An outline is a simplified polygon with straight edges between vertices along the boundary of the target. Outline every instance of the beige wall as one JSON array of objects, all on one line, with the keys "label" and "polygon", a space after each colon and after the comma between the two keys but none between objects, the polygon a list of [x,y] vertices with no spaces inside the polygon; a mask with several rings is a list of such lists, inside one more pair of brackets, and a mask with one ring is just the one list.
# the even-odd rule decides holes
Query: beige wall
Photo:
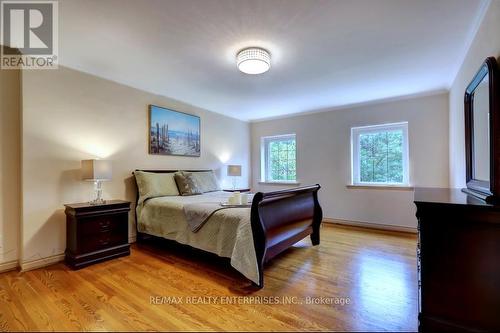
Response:
[{"label": "beige wall", "polygon": [[352,221],[365,222],[412,228],[416,227],[415,209],[413,203],[413,192],[407,190],[349,189],[345,186],[350,183],[350,127],[409,121],[409,129],[410,182],[413,186],[448,187],[448,94],[440,94],[429,96],[370,105],[281,119],[251,123],[253,187],[262,190],[272,190],[283,186],[259,184],[260,176],[260,140],[261,136],[296,133],[297,145],[297,178],[303,184],[321,183],[322,187],[320,197],[325,217]]},{"label": "beige wall", "polygon": [[16,70],[0,70],[0,190],[1,194],[0,199],[0,271],[3,268],[11,268],[12,264],[15,266],[18,258],[18,242],[19,236],[18,232],[20,223],[20,73]]},{"label": "beige wall", "polygon": [[[221,176],[225,176],[224,163],[243,164],[243,174],[241,185],[248,185],[249,173],[249,124],[109,81],[66,68],[57,70],[25,71],[22,78],[23,110],[23,170],[23,231],[22,235],[23,255],[21,259],[24,264],[43,258],[62,254],[65,249],[65,221],[63,203],[88,201],[92,195],[92,184],[80,181],[80,160],[92,158],[105,158],[113,161],[113,181],[103,184],[104,198],[135,200],[135,190],[131,172],[137,168],[178,169],[202,169],[209,168],[217,170]],[[148,154],[148,104],[163,106],[201,116],[201,158],[187,157],[155,156]],[[135,236],[135,230],[131,220],[130,235]]]},{"label": "beige wall", "polygon": [[459,188],[465,186],[465,148],[464,144],[465,140],[464,135],[464,93],[467,86],[481,65],[488,56],[493,56],[500,60],[500,0],[493,0],[482,22],[460,69],[450,90],[450,107],[449,114],[450,140],[449,144],[450,166],[450,186]]}]

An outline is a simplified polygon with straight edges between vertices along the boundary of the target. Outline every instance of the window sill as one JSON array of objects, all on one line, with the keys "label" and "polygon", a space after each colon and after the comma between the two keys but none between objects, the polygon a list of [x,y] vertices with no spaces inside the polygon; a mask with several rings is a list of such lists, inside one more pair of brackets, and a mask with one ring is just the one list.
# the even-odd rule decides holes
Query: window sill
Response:
[{"label": "window sill", "polygon": [[296,185],[300,185],[300,182],[292,181],[260,181],[259,184],[268,185],[288,185],[292,186]]},{"label": "window sill", "polygon": [[409,185],[380,185],[360,184],[350,184],[345,186],[349,189],[366,189],[391,190],[412,191],[414,190],[414,187]]}]

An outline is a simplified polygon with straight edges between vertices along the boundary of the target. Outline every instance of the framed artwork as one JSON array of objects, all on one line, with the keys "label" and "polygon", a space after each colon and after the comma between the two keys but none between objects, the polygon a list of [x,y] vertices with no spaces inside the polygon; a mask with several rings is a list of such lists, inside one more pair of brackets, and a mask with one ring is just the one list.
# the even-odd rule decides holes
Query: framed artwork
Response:
[{"label": "framed artwork", "polygon": [[170,155],[183,156],[200,157],[200,117],[193,115],[153,105],[149,105],[149,153],[156,155]]}]

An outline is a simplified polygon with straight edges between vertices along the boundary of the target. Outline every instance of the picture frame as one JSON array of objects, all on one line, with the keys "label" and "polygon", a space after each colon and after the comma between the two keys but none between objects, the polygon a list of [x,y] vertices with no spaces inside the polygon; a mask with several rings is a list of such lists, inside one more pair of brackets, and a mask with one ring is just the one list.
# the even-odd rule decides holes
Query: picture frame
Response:
[{"label": "picture frame", "polygon": [[198,116],[154,105],[149,105],[149,113],[148,140],[149,154],[156,155],[187,156],[186,157],[201,157],[201,118]]}]

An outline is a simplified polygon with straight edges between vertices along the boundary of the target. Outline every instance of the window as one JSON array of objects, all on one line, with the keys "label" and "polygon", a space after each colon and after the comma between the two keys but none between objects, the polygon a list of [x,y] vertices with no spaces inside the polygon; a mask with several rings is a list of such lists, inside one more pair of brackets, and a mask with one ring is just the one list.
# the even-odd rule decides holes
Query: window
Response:
[{"label": "window", "polygon": [[268,137],[263,137],[261,140],[261,180],[267,182],[296,182],[296,141],[295,134],[290,134],[288,135],[284,135]]},{"label": "window", "polygon": [[408,122],[403,123],[389,124],[352,128],[351,133],[352,169],[352,183],[356,185],[409,185],[408,158]]}]

